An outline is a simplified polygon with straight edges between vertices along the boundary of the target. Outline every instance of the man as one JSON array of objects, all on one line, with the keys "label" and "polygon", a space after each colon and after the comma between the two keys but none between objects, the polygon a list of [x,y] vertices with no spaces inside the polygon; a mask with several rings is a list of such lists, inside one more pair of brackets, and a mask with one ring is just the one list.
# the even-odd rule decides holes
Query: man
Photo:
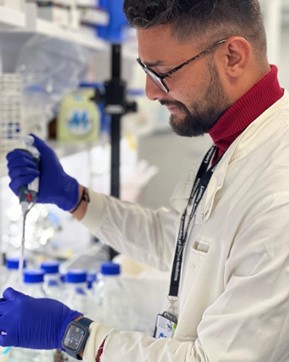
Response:
[{"label": "man", "polygon": [[[35,137],[35,145],[41,153],[40,174],[31,159],[18,149],[7,155],[12,190],[17,194],[20,186],[28,183],[36,176],[40,175],[40,188],[38,202],[51,202],[70,212],[103,241],[123,253],[161,269],[172,269],[168,308],[165,314],[158,318],[155,338],[140,333],[111,330],[95,322],[89,325],[89,337],[82,348],[84,361],[161,361],[284,362],[289,360],[289,188],[289,95],[279,85],[276,66],[269,66],[266,56],[266,40],[259,2],[255,0],[157,0],[124,0],[124,10],[130,24],[136,28],[139,51],[138,63],[147,74],[146,93],[149,98],[160,102],[170,110],[170,123],[175,132],[182,136],[196,136],[209,133],[215,145],[202,160],[196,160],[192,171],[181,180],[171,199],[172,209],[149,210],[87,190],[64,172],[54,154],[43,141]],[[37,348],[58,348],[66,327],[76,317],[81,320],[81,316],[62,305],[56,307],[46,300],[32,300],[8,288],[0,305],[0,330],[4,331],[0,344],[11,343],[29,348],[21,333],[14,338],[15,331],[36,330],[41,325],[33,318],[22,317],[42,303],[51,311],[48,324],[43,312],[38,311],[38,319],[42,321],[41,334],[32,334],[30,346]],[[159,328],[162,321],[173,329],[177,323],[174,335],[166,327],[167,338],[160,338]],[[7,317],[14,313],[15,317],[9,326]]]}]

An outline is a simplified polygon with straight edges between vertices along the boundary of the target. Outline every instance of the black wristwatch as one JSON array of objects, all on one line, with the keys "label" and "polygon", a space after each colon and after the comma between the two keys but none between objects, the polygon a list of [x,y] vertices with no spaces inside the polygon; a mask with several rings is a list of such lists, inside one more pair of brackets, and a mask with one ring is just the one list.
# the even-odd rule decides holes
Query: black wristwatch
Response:
[{"label": "black wristwatch", "polygon": [[83,352],[85,345],[89,335],[89,325],[93,322],[90,318],[83,317],[77,321],[73,321],[68,324],[61,343],[63,348],[67,354],[78,360],[83,360],[78,353]]}]

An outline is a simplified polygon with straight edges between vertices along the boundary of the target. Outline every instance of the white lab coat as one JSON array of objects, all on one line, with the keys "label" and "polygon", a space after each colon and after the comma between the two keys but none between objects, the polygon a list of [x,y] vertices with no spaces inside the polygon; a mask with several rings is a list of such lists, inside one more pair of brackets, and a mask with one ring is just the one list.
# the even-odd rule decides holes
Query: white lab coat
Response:
[{"label": "white lab coat", "polygon": [[[179,296],[179,322],[173,339],[154,339],[141,333],[112,330],[96,322],[90,326],[91,333],[84,352],[84,362],[94,362],[100,344],[106,338],[101,362],[113,362],[117,361],[134,362],[280,362],[289,361],[289,95],[286,91],[284,96],[253,122],[233,143],[220,161],[200,204],[186,245]],[[91,192],[91,202],[83,222],[92,232],[113,247],[130,256],[164,270],[171,268],[180,216],[185,207],[201,160],[197,160],[194,169],[184,177],[177,187],[171,199],[172,209],[147,210],[133,204],[125,203]]]}]

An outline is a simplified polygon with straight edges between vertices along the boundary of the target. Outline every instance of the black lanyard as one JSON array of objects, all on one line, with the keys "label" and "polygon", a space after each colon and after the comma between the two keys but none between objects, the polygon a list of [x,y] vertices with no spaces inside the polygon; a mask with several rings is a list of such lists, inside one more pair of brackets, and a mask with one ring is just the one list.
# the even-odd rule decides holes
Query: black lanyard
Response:
[{"label": "black lanyard", "polygon": [[[171,276],[170,285],[169,297],[177,298],[179,289],[181,270],[184,249],[187,239],[189,229],[197,208],[206,190],[208,185],[216,166],[220,159],[210,168],[210,164],[217,150],[216,146],[212,146],[207,153],[204,158],[200,166],[193,185],[190,196],[189,201],[182,215],[177,239],[177,243],[176,247]],[[185,228],[185,224],[187,213],[190,206],[191,209],[187,223]]]}]

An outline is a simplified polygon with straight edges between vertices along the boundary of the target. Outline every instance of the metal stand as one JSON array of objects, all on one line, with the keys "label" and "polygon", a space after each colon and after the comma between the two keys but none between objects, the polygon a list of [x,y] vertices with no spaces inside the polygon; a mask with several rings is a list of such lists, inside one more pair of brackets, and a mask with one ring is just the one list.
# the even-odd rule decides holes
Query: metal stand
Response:
[{"label": "metal stand", "polygon": [[[111,79],[104,84],[105,88],[104,99],[105,105],[104,112],[111,116],[110,124],[111,148],[111,165],[110,190],[111,196],[118,198],[120,197],[120,151],[121,129],[121,117],[125,114],[131,112],[136,112],[137,106],[136,102],[127,102],[126,97],[126,82],[121,79],[121,45],[117,44],[112,44],[111,49]],[[110,259],[112,259],[117,253],[112,249],[110,249]]]}]

